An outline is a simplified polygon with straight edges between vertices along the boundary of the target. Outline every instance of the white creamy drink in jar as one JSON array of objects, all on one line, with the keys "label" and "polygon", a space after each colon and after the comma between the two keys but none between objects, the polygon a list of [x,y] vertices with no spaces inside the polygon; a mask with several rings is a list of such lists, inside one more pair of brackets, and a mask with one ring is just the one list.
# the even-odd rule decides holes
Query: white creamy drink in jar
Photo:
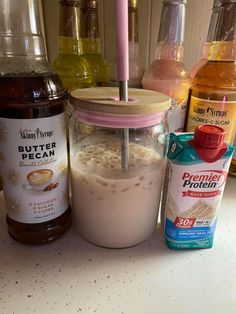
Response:
[{"label": "white creamy drink in jar", "polygon": [[72,192],[72,199],[73,221],[78,233],[87,240],[97,245],[109,248],[123,248],[133,246],[147,239],[154,231],[156,226],[165,167],[165,113],[169,109],[171,102],[170,97],[153,91],[137,89],[129,89],[129,102],[120,101],[118,88],[102,87],[76,90],[70,93],[70,101],[73,107],[73,114],[70,121],[70,172]]},{"label": "white creamy drink in jar", "polygon": [[74,223],[77,230],[85,239],[101,246],[115,248],[128,247],[139,243],[148,238],[154,231],[156,224],[160,199],[164,166],[164,158],[159,155],[155,150],[133,143],[129,143],[129,170],[124,172],[121,168],[121,160],[120,141],[104,141],[95,144],[85,145],[81,148],[83,143],[80,144],[80,148],[77,152],[71,159],[72,199],[72,203],[74,214]]}]

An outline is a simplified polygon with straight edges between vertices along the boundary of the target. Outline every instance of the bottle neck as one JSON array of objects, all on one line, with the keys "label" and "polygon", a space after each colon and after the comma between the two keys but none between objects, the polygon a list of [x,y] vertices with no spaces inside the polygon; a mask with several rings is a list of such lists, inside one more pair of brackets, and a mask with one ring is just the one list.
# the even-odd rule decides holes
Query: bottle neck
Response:
[{"label": "bottle neck", "polygon": [[35,59],[46,60],[46,52],[41,27],[39,11],[38,2],[37,0],[32,0],[29,5],[29,0],[14,1],[16,0],[6,0],[4,1],[0,1],[0,21],[1,19],[0,28],[0,57],[30,57]]},{"label": "bottle neck", "polygon": [[174,1],[172,2],[164,2],[162,10],[161,18],[160,27],[157,46],[155,55],[156,59],[163,59],[181,61],[183,60],[183,45],[184,37],[185,15],[185,3],[179,3]]},{"label": "bottle neck", "polygon": [[181,45],[173,43],[158,43],[156,48],[155,55],[155,59],[163,59],[168,60],[183,61],[183,59],[184,47]]},{"label": "bottle neck", "polygon": [[62,54],[82,54],[82,49],[81,42],[79,37],[80,19],[80,9],[78,5],[67,5],[62,3],[60,7],[60,11],[59,34],[59,53]]},{"label": "bottle neck", "polygon": [[210,51],[209,55],[208,60],[219,61],[236,61],[236,43],[232,41],[214,41],[210,47]]},{"label": "bottle neck", "polygon": [[158,38],[158,43],[173,43],[176,45],[182,45],[184,40],[185,15],[185,3],[178,3],[174,1],[172,2],[164,2],[162,10],[160,25],[160,28]]},{"label": "bottle neck", "polygon": [[132,43],[137,43],[138,41],[138,12],[137,7],[129,7],[128,17],[129,33],[129,42]]},{"label": "bottle neck", "polygon": [[137,42],[129,42],[129,58],[132,59],[139,59],[139,46]]},{"label": "bottle neck", "polygon": [[213,41],[215,32],[216,32],[218,17],[221,10],[222,9],[221,6],[218,6],[214,7],[213,5],[212,12],[212,13],[209,27],[207,37],[207,42],[210,43]]},{"label": "bottle neck", "polygon": [[82,42],[84,55],[85,54],[101,54],[101,44],[99,30],[98,15],[98,11],[97,7],[93,8],[82,8],[81,12],[80,37]]},{"label": "bottle neck", "polygon": [[217,22],[216,33],[215,31],[214,41],[231,41],[231,42],[236,40],[236,1],[232,2],[229,1],[222,4],[222,9],[219,14]]},{"label": "bottle neck", "polygon": [[226,2],[222,4],[222,9],[220,12],[218,17],[216,31],[214,36],[214,40],[211,46],[210,51],[209,59],[212,60],[236,61],[236,2]]},{"label": "bottle neck", "polygon": [[211,43],[207,42],[206,42],[203,47],[203,56],[201,56],[205,59],[208,59],[210,51]]}]

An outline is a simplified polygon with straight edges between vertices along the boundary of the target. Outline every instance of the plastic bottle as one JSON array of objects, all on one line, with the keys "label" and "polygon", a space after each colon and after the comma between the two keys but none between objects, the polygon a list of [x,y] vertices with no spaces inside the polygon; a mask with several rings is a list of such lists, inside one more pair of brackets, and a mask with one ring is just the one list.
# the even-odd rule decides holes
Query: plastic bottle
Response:
[{"label": "plastic bottle", "polygon": [[189,74],[189,77],[192,82],[198,70],[207,62],[209,54],[211,44],[213,40],[214,35],[216,30],[218,17],[219,13],[221,9],[221,4],[222,0],[214,0],[212,9],[212,13],[210,23],[208,32],[207,39],[206,43],[204,44],[203,53],[202,57],[192,69]]},{"label": "plastic bottle", "polygon": [[89,65],[86,59],[82,55],[82,45],[81,40],[79,36],[80,14],[80,1],[76,0],[59,0],[60,6],[59,31],[59,53],[53,63],[53,66],[61,78],[64,86],[67,92],[71,91],[78,88],[84,88],[88,87],[92,85],[93,81],[92,73]]},{"label": "plastic bottle", "polygon": [[109,66],[107,62],[104,58],[101,51],[101,43],[99,31],[98,14],[98,5],[97,0],[81,0],[81,9],[80,30],[80,34],[83,50],[83,56],[87,61],[90,66],[94,80],[93,85],[98,86],[108,86],[110,79]]},{"label": "plastic bottle", "polygon": [[168,123],[169,131],[180,131],[183,129],[185,117],[188,92],[190,85],[187,72],[183,60],[183,47],[184,35],[185,13],[185,6],[187,2],[186,0],[163,0],[163,4],[160,27],[157,46],[156,50],[155,59],[145,72],[142,82],[143,88],[158,91],[167,94],[172,98],[172,107],[168,115]]},{"label": "plastic bottle", "polygon": [[60,78],[46,61],[45,48],[40,26],[38,3],[37,0],[30,1],[26,0],[17,1],[13,0],[0,1],[0,14],[1,18],[0,33],[0,65],[1,69],[0,78],[1,83],[0,96],[0,148],[1,156],[0,167],[3,180],[3,189],[7,214],[7,224],[10,235],[17,240],[25,243],[34,244],[46,243],[58,237],[66,230],[70,223],[70,210],[68,201],[67,182],[67,151],[64,112],[64,92]]}]

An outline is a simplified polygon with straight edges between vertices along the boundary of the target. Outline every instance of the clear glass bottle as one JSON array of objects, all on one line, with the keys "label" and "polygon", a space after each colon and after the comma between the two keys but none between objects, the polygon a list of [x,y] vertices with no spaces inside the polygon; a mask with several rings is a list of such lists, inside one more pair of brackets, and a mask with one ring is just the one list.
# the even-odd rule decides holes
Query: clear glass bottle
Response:
[{"label": "clear glass bottle", "polygon": [[81,0],[81,9],[80,30],[80,34],[83,50],[83,56],[89,64],[91,69],[94,81],[93,85],[98,86],[108,86],[110,81],[109,67],[108,63],[105,59],[102,54],[101,47],[101,43],[99,31],[98,14],[98,4],[97,0]]},{"label": "clear glass bottle", "polygon": [[84,88],[92,86],[93,80],[92,73],[89,65],[86,59],[82,55],[82,45],[81,40],[79,35],[80,27],[80,0],[59,0],[60,6],[59,31],[59,53],[53,63],[53,66],[61,78],[66,91],[70,92],[72,90],[79,88]]},{"label": "clear glass bottle", "polygon": [[129,26],[129,79],[128,83],[130,88],[131,87],[140,88],[142,84],[141,83],[144,72],[144,69],[141,64],[140,59],[139,51],[138,30],[138,0],[129,0],[129,12],[128,10]]},{"label": "clear glass bottle", "polygon": [[[132,88],[129,92],[129,97],[135,101],[129,103],[116,101],[119,94],[118,88],[103,87],[79,90],[71,92],[70,101],[74,109],[70,127],[70,159],[72,190],[72,205],[74,216],[74,224],[79,233],[86,239],[91,242],[104,247],[119,248],[132,246],[146,240],[154,231],[156,226],[165,166],[165,130],[163,121],[164,113],[170,106],[170,98],[165,95],[151,91],[146,91]],[[129,132],[128,154],[123,154],[122,131],[128,128]],[[123,157],[128,155],[127,169],[123,167]],[[86,126],[92,126],[90,133],[84,132]]]},{"label": "clear glass bottle", "polygon": [[236,131],[236,0],[222,0],[222,8],[219,14],[216,31],[213,42],[211,46],[210,53],[208,60],[202,68],[197,72],[192,84],[189,95],[188,104],[188,113],[186,121],[186,131],[194,131],[197,125],[204,124],[210,124],[222,127],[226,130],[225,142],[233,144]]},{"label": "clear glass bottle", "polygon": [[0,1],[0,65],[1,69],[0,78],[0,150],[1,154],[0,167],[3,180],[3,189],[7,214],[7,224],[10,235],[18,241],[30,244],[39,244],[48,242],[58,237],[66,230],[70,223],[70,209],[68,200],[67,181],[67,151],[64,112],[64,90],[59,77],[46,60],[44,42],[40,26],[38,2],[34,0],[23,0],[19,1],[11,0]]},{"label": "clear glass bottle", "polygon": [[212,9],[212,13],[210,23],[208,32],[207,36],[207,40],[203,48],[203,53],[202,57],[192,69],[189,74],[189,77],[192,82],[198,70],[207,62],[209,54],[211,44],[213,40],[217,25],[218,16],[221,9],[221,4],[222,0],[214,0]]},{"label": "clear glass bottle", "polygon": [[163,4],[157,48],[156,49],[155,59],[145,72],[142,82],[143,88],[158,91],[167,94],[172,98],[172,105],[168,115],[168,127],[170,132],[175,131],[180,131],[183,129],[185,117],[187,97],[190,83],[183,59],[184,26],[185,24],[185,6],[187,2],[186,0],[163,0]]}]

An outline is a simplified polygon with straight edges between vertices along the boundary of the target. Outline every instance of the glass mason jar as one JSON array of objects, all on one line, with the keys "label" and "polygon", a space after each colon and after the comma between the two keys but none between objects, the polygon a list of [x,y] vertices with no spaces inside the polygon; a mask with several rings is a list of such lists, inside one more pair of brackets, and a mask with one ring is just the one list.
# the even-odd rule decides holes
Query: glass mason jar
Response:
[{"label": "glass mason jar", "polygon": [[[165,130],[163,120],[165,112],[170,107],[170,98],[166,95],[151,91],[136,89],[129,89],[129,102],[121,102],[117,96],[119,93],[117,88],[94,88],[72,91],[70,101],[74,109],[70,125],[70,157],[73,217],[75,227],[84,238],[93,243],[104,247],[121,248],[133,246],[147,239],[153,232],[156,226],[165,166]],[[128,137],[124,137],[124,132],[128,132]],[[128,167],[123,166],[127,163]]]}]

